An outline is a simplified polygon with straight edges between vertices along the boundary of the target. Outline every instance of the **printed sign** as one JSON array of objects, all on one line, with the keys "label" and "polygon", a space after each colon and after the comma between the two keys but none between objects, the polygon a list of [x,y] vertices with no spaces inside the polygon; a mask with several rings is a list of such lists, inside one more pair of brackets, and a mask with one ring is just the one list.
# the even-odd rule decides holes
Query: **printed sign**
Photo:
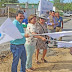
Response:
[{"label": "printed sign", "polygon": [[47,11],[53,10],[53,3],[50,2],[46,0],[40,0],[39,7],[38,5],[39,16]]}]

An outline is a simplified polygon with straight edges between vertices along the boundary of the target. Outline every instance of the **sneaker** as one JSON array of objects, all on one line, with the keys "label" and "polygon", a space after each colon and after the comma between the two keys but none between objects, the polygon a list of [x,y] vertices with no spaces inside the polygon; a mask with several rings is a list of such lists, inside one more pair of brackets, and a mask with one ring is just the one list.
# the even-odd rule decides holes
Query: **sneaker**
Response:
[{"label": "sneaker", "polygon": [[44,59],[41,58],[41,60],[45,63],[49,62],[48,61]]},{"label": "sneaker", "polygon": [[56,47],[58,46],[56,45],[52,45]]}]

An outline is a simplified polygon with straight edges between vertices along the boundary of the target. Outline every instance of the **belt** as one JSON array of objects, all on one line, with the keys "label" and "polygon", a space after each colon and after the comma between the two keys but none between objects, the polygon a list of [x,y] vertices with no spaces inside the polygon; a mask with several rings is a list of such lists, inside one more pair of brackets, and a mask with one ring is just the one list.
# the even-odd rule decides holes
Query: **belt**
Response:
[{"label": "belt", "polygon": [[59,27],[61,26],[56,26]]},{"label": "belt", "polygon": [[[10,44],[13,45],[17,45],[15,44]],[[25,45],[23,44],[18,44],[21,45]]]}]

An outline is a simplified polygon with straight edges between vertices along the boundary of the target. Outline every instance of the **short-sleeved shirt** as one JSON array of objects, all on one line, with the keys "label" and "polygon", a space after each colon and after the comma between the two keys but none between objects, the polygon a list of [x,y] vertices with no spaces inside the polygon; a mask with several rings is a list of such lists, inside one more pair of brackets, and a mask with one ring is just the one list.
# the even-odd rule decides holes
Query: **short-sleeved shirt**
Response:
[{"label": "short-sleeved shirt", "polygon": [[13,22],[14,25],[16,26],[23,37],[24,38],[18,39],[17,39],[10,41],[11,44],[20,45],[21,44],[25,44],[26,39],[25,39],[24,35],[25,33],[23,28],[22,23],[21,23],[15,19]]},{"label": "short-sleeved shirt", "polygon": [[[36,23],[37,33],[39,34],[48,33],[47,24],[42,25],[38,22]],[[41,39],[37,39],[36,48],[37,49],[47,49],[48,45],[46,42]],[[48,38],[48,36],[43,35],[42,37]]]},{"label": "short-sleeved shirt", "polygon": [[[26,31],[26,33],[30,34],[28,35],[33,35],[32,32],[38,33],[35,31],[37,31],[36,26],[34,24],[28,23]],[[35,46],[37,41],[37,38],[35,38],[32,36],[28,38],[26,38],[26,43],[24,43],[30,45]]]},{"label": "short-sleeved shirt", "polygon": [[57,20],[58,23],[57,27],[61,27],[61,22],[64,20],[62,19],[64,18],[61,17],[57,18]]},{"label": "short-sleeved shirt", "polygon": [[[47,18],[48,20],[46,23],[47,25],[51,25],[52,27],[52,23],[56,24],[54,26],[55,29],[57,25],[56,26],[57,21],[56,17],[52,17],[52,19],[51,19],[49,17]],[[53,22],[50,22],[50,20],[52,20],[53,18]]]}]

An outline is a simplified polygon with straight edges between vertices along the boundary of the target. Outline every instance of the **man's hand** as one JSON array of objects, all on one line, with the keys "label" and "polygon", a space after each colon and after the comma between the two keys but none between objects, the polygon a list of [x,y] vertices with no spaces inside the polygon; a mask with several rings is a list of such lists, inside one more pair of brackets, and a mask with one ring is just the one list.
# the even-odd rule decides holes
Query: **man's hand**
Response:
[{"label": "man's hand", "polygon": [[58,23],[55,24],[58,25]]},{"label": "man's hand", "polygon": [[52,23],[53,26],[56,24]]},{"label": "man's hand", "polygon": [[27,38],[30,37],[29,34],[27,34],[23,35]]},{"label": "man's hand", "polygon": [[40,38],[44,41],[46,41],[46,38],[42,37]]}]

